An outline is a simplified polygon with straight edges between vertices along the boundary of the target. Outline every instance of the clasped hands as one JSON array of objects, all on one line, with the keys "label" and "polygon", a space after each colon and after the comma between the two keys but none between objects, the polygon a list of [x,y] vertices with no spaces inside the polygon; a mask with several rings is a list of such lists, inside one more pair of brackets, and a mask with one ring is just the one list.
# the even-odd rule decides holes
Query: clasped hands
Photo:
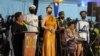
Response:
[{"label": "clasped hands", "polygon": [[56,32],[55,31],[55,29],[48,29],[50,28],[46,29],[52,33]]}]

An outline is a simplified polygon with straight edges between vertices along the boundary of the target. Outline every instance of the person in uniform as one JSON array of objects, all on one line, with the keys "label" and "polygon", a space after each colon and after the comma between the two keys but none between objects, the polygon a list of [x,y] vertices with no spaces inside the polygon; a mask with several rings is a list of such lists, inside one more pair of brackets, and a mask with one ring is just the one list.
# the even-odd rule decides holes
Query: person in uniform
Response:
[{"label": "person in uniform", "polygon": [[94,26],[92,33],[92,37],[91,40],[90,45],[92,48],[94,56],[98,56],[99,54],[100,47],[99,49],[100,45],[99,47],[100,43],[100,23],[98,21]]},{"label": "person in uniform", "polygon": [[29,9],[30,14],[27,14],[24,19],[25,23],[26,21],[28,31],[31,32],[38,32],[38,16],[34,14],[36,7],[35,5],[31,5],[30,4]]},{"label": "person in uniform", "polygon": [[24,19],[25,23],[26,23],[28,32],[34,32],[35,33],[34,37],[35,43],[34,47],[35,45],[35,52],[36,50],[37,38],[38,34],[37,36],[38,28],[38,22],[39,24],[38,20],[38,16],[36,14],[35,16],[35,12],[36,6],[34,5],[30,5],[29,8],[29,13],[31,14],[27,14]]},{"label": "person in uniform", "polygon": [[82,44],[83,48],[82,47],[78,50],[79,54],[81,50],[82,51],[83,50],[84,54],[83,52],[83,56],[91,56],[91,53],[89,45],[90,38],[89,33],[89,23],[85,20],[86,18],[87,12],[86,11],[82,11],[80,12],[81,20],[77,22],[77,26],[76,27],[79,34],[79,38],[80,37],[83,39]]},{"label": "person in uniform", "polygon": [[57,33],[56,31],[57,37],[56,35],[57,41],[57,55],[60,56],[61,56],[62,53],[64,53],[64,55],[66,50],[65,49],[63,50],[64,52],[61,51],[62,47],[63,48],[61,40],[62,40],[61,37],[62,39],[61,34],[62,36],[63,32],[67,27],[67,23],[65,19],[65,16],[64,11],[60,11],[62,12],[59,12],[59,16],[57,22]]}]

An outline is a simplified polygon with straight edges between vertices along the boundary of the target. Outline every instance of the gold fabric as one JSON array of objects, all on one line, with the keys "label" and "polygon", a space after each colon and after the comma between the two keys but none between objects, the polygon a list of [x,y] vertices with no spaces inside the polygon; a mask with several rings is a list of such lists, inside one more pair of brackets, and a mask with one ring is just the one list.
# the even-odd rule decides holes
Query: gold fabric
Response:
[{"label": "gold fabric", "polygon": [[[44,39],[42,51],[42,56],[55,56],[55,32],[51,32],[47,30],[45,30],[44,33]],[[52,16],[47,16],[48,19],[45,21],[45,26],[49,28],[49,29],[53,29],[54,31],[56,24],[56,19]]]}]

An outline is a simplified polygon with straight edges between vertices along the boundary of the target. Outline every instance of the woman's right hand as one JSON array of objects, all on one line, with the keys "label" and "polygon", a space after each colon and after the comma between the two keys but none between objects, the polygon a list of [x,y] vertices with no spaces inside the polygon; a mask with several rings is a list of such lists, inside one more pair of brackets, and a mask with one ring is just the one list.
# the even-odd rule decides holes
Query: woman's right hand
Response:
[{"label": "woman's right hand", "polygon": [[49,29],[50,32],[53,33],[56,31],[53,29]]}]

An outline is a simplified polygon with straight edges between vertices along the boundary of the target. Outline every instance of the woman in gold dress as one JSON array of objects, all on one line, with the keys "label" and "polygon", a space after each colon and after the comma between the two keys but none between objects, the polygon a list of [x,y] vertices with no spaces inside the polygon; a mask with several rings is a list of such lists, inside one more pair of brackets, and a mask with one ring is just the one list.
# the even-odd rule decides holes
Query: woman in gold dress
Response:
[{"label": "woman in gold dress", "polygon": [[56,55],[55,48],[55,33],[57,26],[56,20],[54,16],[50,15],[52,14],[52,7],[49,6],[46,8],[47,16],[45,16],[42,22],[42,26],[45,30],[44,33],[44,38],[42,52],[42,56],[56,56],[55,53]]}]

